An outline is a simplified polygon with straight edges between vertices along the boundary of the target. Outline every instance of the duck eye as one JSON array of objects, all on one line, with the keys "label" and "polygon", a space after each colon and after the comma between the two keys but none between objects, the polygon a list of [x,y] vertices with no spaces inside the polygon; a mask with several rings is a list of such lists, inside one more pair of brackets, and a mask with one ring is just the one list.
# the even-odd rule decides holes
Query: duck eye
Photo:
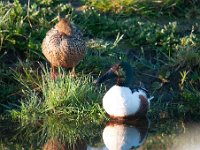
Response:
[{"label": "duck eye", "polygon": [[122,67],[119,65],[116,65],[110,69],[114,72],[114,75],[115,73],[118,77],[122,77],[126,75],[125,74],[123,67]]},{"label": "duck eye", "polygon": [[125,72],[124,72],[123,68],[119,68],[117,72],[117,75],[122,77],[125,76]]}]

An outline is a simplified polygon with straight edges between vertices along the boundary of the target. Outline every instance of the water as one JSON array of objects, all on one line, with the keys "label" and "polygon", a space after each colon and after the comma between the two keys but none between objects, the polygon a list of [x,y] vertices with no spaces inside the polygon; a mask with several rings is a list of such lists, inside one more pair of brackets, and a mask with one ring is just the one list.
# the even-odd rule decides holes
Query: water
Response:
[{"label": "water", "polygon": [[19,125],[18,123],[4,120],[0,122],[0,149],[4,150],[27,149],[31,149],[35,150],[39,149],[50,150],[66,150],[64,149],[73,150],[118,150],[141,149],[151,149],[158,150],[156,149],[188,150],[195,150],[200,149],[200,124],[188,123],[183,123],[182,121],[172,120],[166,119],[154,122],[150,121],[150,119],[140,119],[132,120],[124,122],[120,121],[106,121],[91,123],[92,122],[76,121],[68,121],[58,118],[49,118],[44,121],[39,121],[34,124]]}]

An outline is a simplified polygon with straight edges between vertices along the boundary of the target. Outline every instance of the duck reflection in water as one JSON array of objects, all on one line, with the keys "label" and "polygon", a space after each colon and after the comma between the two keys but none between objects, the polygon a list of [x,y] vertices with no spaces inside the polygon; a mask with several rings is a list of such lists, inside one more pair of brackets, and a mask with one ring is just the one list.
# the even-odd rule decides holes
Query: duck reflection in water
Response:
[{"label": "duck reflection in water", "polygon": [[144,119],[124,120],[113,120],[109,122],[108,123],[106,126],[103,131],[103,140],[105,145],[107,149],[112,150],[130,150],[138,148],[145,142],[148,134],[149,122],[148,118],[144,118]]},{"label": "duck reflection in water", "polygon": [[44,145],[43,150],[86,150],[87,148],[87,146],[85,142],[81,141],[77,141],[75,144],[71,145],[67,143],[64,143],[59,140],[55,138],[55,139],[52,138],[48,140]]}]

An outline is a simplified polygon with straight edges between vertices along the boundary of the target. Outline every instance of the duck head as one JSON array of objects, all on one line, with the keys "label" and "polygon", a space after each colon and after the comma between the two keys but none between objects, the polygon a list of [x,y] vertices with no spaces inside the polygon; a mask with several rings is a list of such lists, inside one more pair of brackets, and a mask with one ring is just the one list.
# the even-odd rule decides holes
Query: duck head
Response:
[{"label": "duck head", "polygon": [[118,64],[117,64],[112,67],[102,76],[97,79],[96,83],[98,84],[102,83],[107,80],[110,79],[115,78],[117,79],[117,83],[116,84],[120,86],[123,86],[130,87],[130,86],[132,82],[133,78],[132,74],[133,72],[132,68],[130,64],[126,62],[122,62]]},{"label": "duck head", "polygon": [[61,33],[65,34],[67,36],[71,36],[72,34],[72,26],[69,20],[64,18],[59,18],[59,22],[55,25],[55,28]]}]

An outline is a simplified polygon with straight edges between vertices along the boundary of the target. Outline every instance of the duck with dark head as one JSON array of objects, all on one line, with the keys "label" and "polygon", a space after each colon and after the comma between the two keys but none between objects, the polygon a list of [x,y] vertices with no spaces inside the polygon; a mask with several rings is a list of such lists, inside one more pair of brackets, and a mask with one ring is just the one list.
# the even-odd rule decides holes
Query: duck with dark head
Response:
[{"label": "duck with dark head", "polygon": [[107,80],[112,78],[116,78],[116,84],[109,89],[106,93],[103,98],[103,107],[107,113],[111,118],[120,119],[127,119],[137,117],[145,117],[147,113],[150,104],[150,100],[154,98],[148,94],[147,90],[141,87],[135,89],[131,87],[131,86],[133,79],[133,70],[130,64],[126,62],[122,62],[117,64],[116,64],[107,71],[104,75],[97,79],[96,83],[98,84],[102,83]]}]

